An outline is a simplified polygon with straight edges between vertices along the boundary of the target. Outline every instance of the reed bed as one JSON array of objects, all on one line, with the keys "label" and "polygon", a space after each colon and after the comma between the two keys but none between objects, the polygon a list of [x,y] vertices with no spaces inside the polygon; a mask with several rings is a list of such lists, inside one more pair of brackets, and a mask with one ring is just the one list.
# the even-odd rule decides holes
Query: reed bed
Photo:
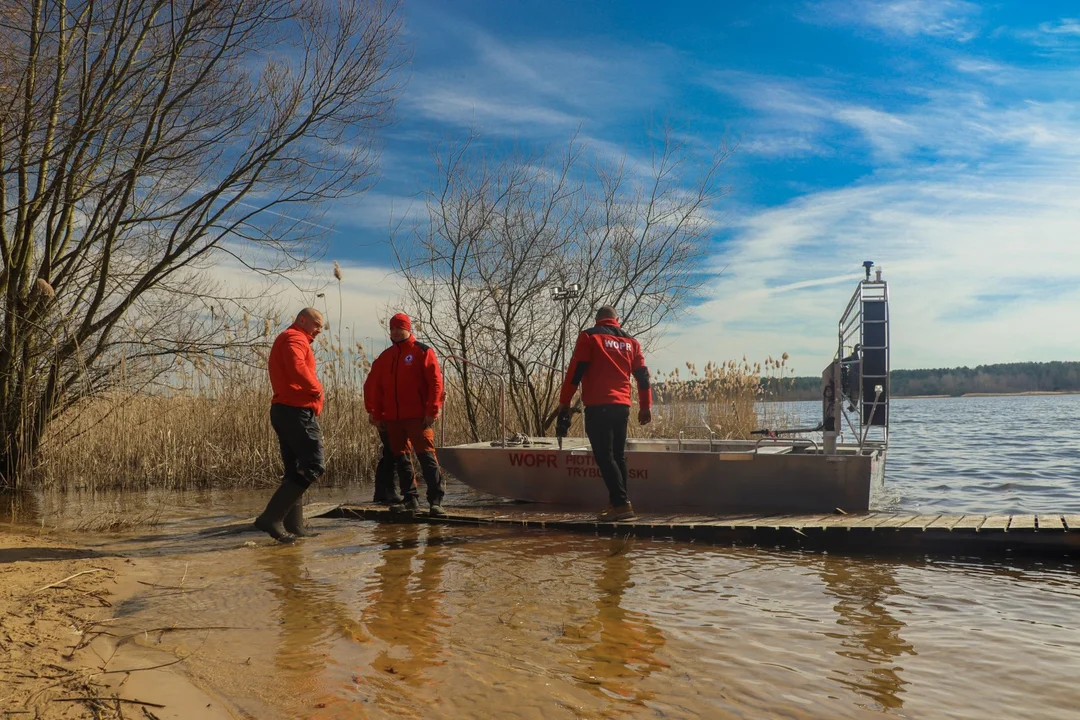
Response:
[{"label": "reed bed", "polygon": [[[52,424],[32,478],[36,486],[53,489],[134,489],[255,488],[277,484],[281,471],[277,441],[269,422],[270,391],[263,349],[226,362],[189,364],[173,375],[167,386],[141,392],[119,390],[82,402]],[[654,423],[642,428],[632,419],[629,430],[633,436],[674,437],[682,429],[691,437],[695,426],[720,438],[745,438],[764,423],[783,424],[784,405],[763,404],[790,383],[785,356],[780,361],[709,363],[701,370],[688,363],[685,370],[655,377]],[[372,359],[365,348],[325,333],[317,344],[320,373],[327,394],[321,420],[327,457],[326,485],[347,485],[371,479],[382,448],[377,433],[367,420],[361,389]],[[447,405],[436,429],[436,439],[453,445],[473,440],[453,377],[447,376]],[[481,393],[485,421],[480,430],[483,440],[498,436],[498,389],[493,383]],[[512,434],[525,425],[508,415],[507,432]],[[577,415],[570,434],[580,436],[582,419]]]}]

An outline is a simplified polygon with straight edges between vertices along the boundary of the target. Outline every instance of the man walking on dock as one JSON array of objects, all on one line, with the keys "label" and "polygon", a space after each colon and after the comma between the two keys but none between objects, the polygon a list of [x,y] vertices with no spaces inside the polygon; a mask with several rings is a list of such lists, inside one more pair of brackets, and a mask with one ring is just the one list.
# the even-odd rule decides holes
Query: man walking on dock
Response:
[{"label": "man walking on dock", "polygon": [[316,374],[316,363],[312,344],[323,328],[323,317],[317,309],[308,307],[300,311],[293,324],[275,339],[268,359],[268,369],[273,392],[270,415],[272,425],[278,437],[284,469],[282,483],[271,498],[262,514],[255,519],[255,526],[280,542],[293,542],[295,537],[310,535],[303,528],[302,494],[325,472],[321,429],[316,418],[321,412],[323,404],[323,388]]},{"label": "man walking on dock", "polygon": [[[426,485],[429,514],[434,517],[445,517],[441,504],[444,494],[440,471],[435,452],[433,425],[441,409],[443,397],[443,380],[441,370],[433,349],[417,341],[411,330],[411,320],[405,313],[398,313],[391,318],[389,328],[392,344],[373,362],[365,388],[365,404],[369,411],[369,421],[381,430],[385,429],[393,454],[398,457],[408,455],[410,442],[418,458]],[[391,506],[391,511],[403,512],[419,510],[418,491],[413,483],[409,488],[402,487],[405,496],[403,504]]]},{"label": "man walking on dock", "polygon": [[582,385],[581,397],[585,408],[585,429],[590,441],[596,462],[609,492],[610,506],[598,515],[599,521],[617,521],[634,518],[634,512],[628,498],[625,448],[631,400],[630,377],[636,378],[639,392],[638,424],[645,425],[651,421],[651,395],[649,375],[639,342],[620,327],[616,311],[612,306],[603,306],[596,312],[596,326],[580,332],[560,395],[559,415],[567,417],[577,386]]}]

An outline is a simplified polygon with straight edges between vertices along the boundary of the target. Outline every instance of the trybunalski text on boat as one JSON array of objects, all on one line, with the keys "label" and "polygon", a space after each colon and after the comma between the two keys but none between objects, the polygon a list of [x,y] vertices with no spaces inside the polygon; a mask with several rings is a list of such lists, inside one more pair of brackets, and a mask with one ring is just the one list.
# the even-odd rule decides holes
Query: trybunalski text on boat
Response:
[{"label": "trybunalski text on boat", "polygon": [[[866,513],[873,495],[883,487],[889,423],[889,320],[887,284],[870,261],[864,263],[865,279],[861,280],[839,318],[836,355],[822,373],[822,421],[817,427],[759,430],[751,440],[719,440],[709,426],[682,428],[675,438],[629,439],[627,446],[630,496],[638,512],[692,512],[722,514]],[[439,448],[440,464],[461,481],[479,491],[506,498],[556,505],[568,511],[593,509],[606,503],[608,494],[585,438],[568,438],[561,449],[552,438],[507,437],[504,417],[500,419],[503,437],[499,440]]]}]

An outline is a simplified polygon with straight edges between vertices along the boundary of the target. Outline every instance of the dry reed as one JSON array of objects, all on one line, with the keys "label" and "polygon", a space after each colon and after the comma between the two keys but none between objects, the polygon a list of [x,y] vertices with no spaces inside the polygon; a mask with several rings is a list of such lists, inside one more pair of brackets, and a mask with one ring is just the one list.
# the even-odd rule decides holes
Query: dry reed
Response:
[{"label": "dry reed", "polygon": [[[33,475],[37,486],[58,489],[187,489],[203,487],[262,487],[277,483],[281,470],[278,443],[269,422],[270,389],[264,366],[267,352],[263,349],[213,364],[197,362],[174,374],[168,387],[150,393],[117,391],[81,403],[52,424]],[[701,372],[688,362],[685,376],[678,371],[655,378],[654,423],[644,428],[631,421],[631,435],[672,438],[681,430],[692,436],[694,426],[723,438],[746,438],[763,423],[777,424],[784,407],[762,403],[789,381],[785,357],[756,365],[746,362],[708,363]],[[321,421],[327,457],[325,484],[344,485],[371,479],[382,446],[363,406],[362,382],[370,368],[370,355],[358,342],[343,342],[340,335],[327,332],[316,343],[326,399]],[[447,403],[442,418],[447,445],[473,441],[453,377],[447,376]],[[491,382],[481,394],[485,420],[480,432],[483,440],[498,437],[498,385]],[[516,418],[507,416],[509,434],[525,426]],[[571,435],[581,435],[581,416],[577,414]],[[439,424],[435,436],[441,440],[444,432]]]}]

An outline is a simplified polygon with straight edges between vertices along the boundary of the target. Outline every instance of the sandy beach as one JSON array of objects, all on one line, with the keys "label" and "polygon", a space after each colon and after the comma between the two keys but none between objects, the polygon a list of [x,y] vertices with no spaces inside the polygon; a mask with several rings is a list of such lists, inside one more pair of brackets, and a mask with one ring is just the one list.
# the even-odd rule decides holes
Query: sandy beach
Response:
[{"label": "sandy beach", "polygon": [[12,718],[137,718],[165,720],[169,718],[235,718],[219,701],[197,687],[179,669],[182,658],[136,646],[123,635],[111,632],[118,606],[136,592],[137,582],[130,572],[138,561],[115,556],[103,556],[59,539],[0,530],[0,714]]}]

